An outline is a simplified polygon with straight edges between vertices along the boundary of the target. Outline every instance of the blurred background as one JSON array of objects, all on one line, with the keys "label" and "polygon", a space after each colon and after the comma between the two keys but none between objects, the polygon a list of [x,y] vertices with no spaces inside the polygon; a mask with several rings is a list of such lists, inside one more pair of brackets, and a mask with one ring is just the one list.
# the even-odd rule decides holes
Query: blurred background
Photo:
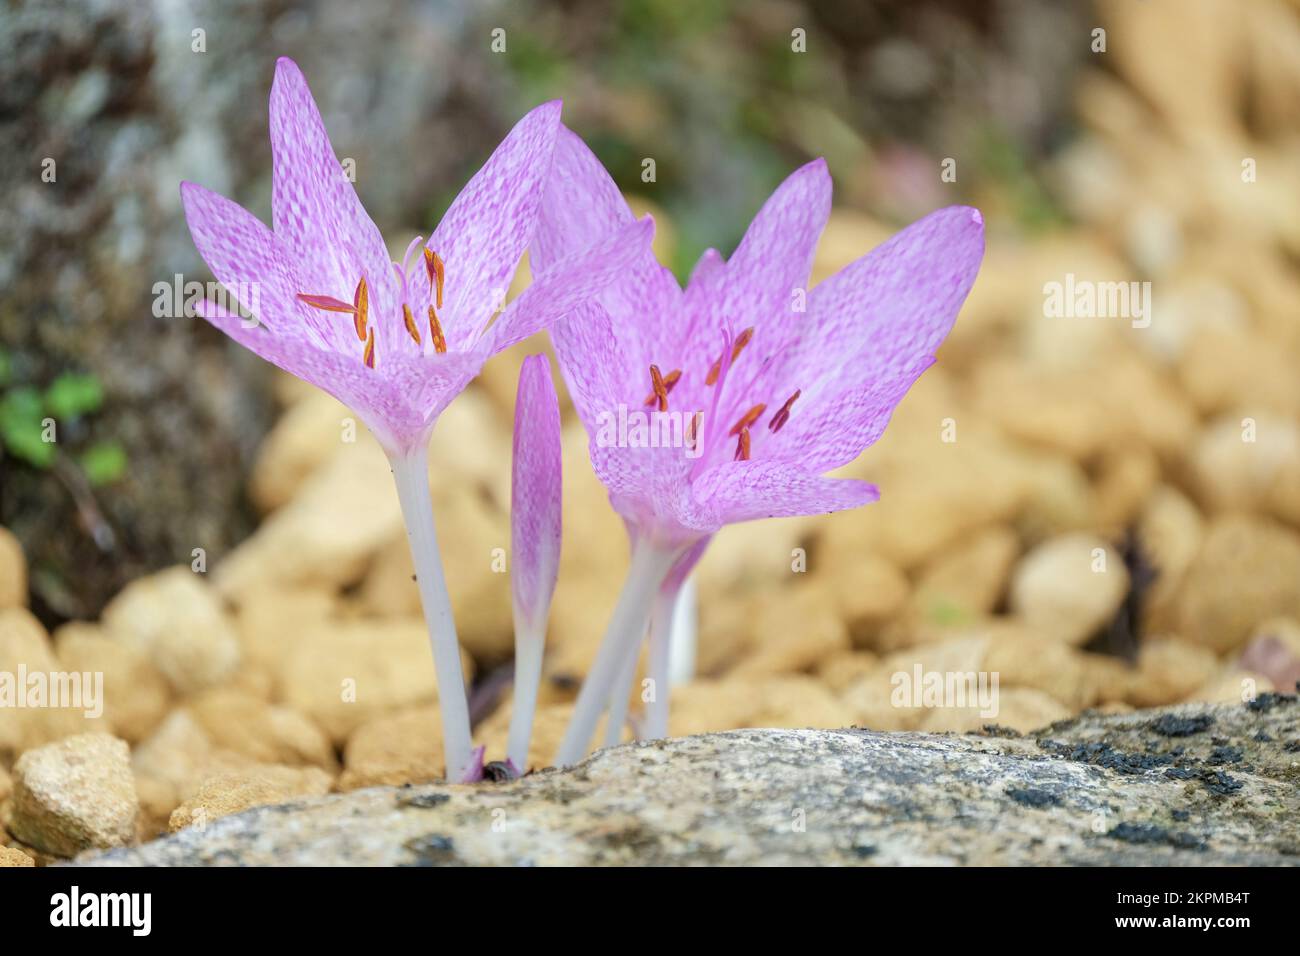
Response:
[{"label": "blurred background", "polygon": [[[428,737],[433,686],[401,524],[383,457],[367,436],[344,439],[347,410],[238,349],[199,320],[156,316],[157,283],[209,281],[180,215],[178,181],[201,182],[271,220],[267,100],[276,56],[293,56],[308,77],[339,155],[355,161],[358,194],[390,241],[425,233],[522,112],[554,96],[637,208],[657,214],[659,255],[682,277],[707,246],[729,253],[766,195],[798,164],[825,155],[836,185],[836,209],[817,258],[817,280],[856,259],[904,224],[952,202],[978,205],[989,229],[987,261],[953,334],[878,444],[845,472],[878,482],[882,502],[855,513],[728,528],[699,569],[699,679],[677,690],[674,732],[756,725],[962,730],[989,722],[970,710],[896,707],[888,678],[901,669],[999,672],[1002,724],[1026,731],[1093,706],[1121,709],[1294,688],[1300,664],[1300,4],[1292,0],[757,2],[306,2],[68,1],[7,3],[0,12],[0,166],[6,175],[0,261],[0,604],[15,609],[0,655],[114,660],[133,688],[109,692],[111,730],[146,752],[136,765],[163,820],[202,775],[195,757],[178,777],[176,713],[223,759],[322,766],[344,787],[420,776],[410,765],[348,756],[363,727],[375,738]],[[435,506],[485,740],[504,739],[511,639],[507,576],[492,572],[492,549],[508,546],[509,433],[518,363],[545,338],[498,357],[441,422],[432,445]],[[624,533],[588,468],[582,431],[567,411],[565,549],[550,638],[538,761],[544,764],[615,600],[626,560]],[[1147,315],[1051,316],[1046,284],[1150,283]],[[260,749],[229,726],[261,727],[267,708],[295,713],[324,744]],[[44,717],[0,730],[0,762],[68,730]],[[382,689],[360,707],[340,708],[337,679],[364,673]],[[44,419],[57,421],[57,443],[41,441]]]}]

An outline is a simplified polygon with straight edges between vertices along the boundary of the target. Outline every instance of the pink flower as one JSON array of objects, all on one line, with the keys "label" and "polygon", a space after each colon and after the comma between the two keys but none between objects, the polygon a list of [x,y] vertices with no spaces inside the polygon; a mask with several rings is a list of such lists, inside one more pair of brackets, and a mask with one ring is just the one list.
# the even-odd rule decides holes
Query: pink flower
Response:
[{"label": "pink flower", "polygon": [[[838,511],[874,502],[879,492],[867,482],[825,477],[824,473],[849,463],[881,436],[896,404],[931,363],[974,281],[983,253],[983,218],[970,207],[949,207],[930,214],[811,290],[807,286],[817,242],[831,209],[831,183],[824,161],[816,159],[788,177],[759,211],[730,260],[711,249],[702,256],[685,289],[647,251],[592,303],[551,328],[557,355],[575,405],[588,431],[593,465],[634,538],[633,573],[652,576],[651,587],[628,580],[637,600],[597,656],[558,760],[571,763],[584,753],[605,697],[645,629],[645,608],[675,563],[694,564],[707,538],[734,521]],[[533,268],[544,271],[634,220],[611,178],[577,136],[561,127],[552,175],[532,253]],[[630,440],[621,421],[634,412],[658,414],[659,448]]]},{"label": "pink flower", "polygon": [[526,357],[520,372],[516,399],[513,453],[511,519],[511,577],[515,638],[514,700],[508,742],[508,761],[519,770],[526,769],[528,748],[541,673],[548,612],[557,581],[561,541],[562,468],[560,410],[547,359],[543,354]]},{"label": "pink flower", "polygon": [[560,102],[549,102],[528,113],[463,189],[428,240],[413,238],[401,263],[391,262],[382,236],[362,206],[333,149],[306,81],[293,60],[279,59],[269,104],[273,167],[273,231],[237,204],[195,184],[181,183],[183,207],[196,246],[216,278],[234,294],[254,289],[256,302],[240,303],[259,320],[255,323],[207,304],[202,317],[268,361],[332,394],[357,413],[391,454],[424,447],[438,415],[477,374],[488,357],[534,333],[587,299],[626,265],[653,227],[647,220],[607,236],[589,254],[535,283],[492,321],[534,230],[559,123]]},{"label": "pink flower", "polygon": [[402,504],[438,676],[449,780],[472,778],[477,774],[457,640],[437,544],[427,477],[427,443],[438,416],[477,374],[488,357],[532,334],[587,300],[631,262],[654,229],[649,219],[612,232],[535,283],[497,316],[522,253],[533,237],[559,125],[560,103],[544,103],[522,119],[454,201],[428,241],[415,236],[400,263],[390,261],[384,241],[338,161],[303,75],[291,59],[279,59],[270,99],[273,231],[238,205],[199,186],[182,182],[182,202],[195,245],[214,275],[257,322],[205,303],[200,313],[217,328],[273,364],[329,392],[359,414],[389,455]]}]

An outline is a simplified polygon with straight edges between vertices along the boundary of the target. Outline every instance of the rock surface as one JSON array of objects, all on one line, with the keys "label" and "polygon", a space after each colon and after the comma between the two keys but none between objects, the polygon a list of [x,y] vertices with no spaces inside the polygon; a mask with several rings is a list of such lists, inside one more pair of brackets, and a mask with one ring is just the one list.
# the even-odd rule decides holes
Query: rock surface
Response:
[{"label": "rock surface", "polygon": [[87,865],[136,865],[789,864],[902,864],[1283,865],[1300,863],[1300,704],[1295,696],[1267,694],[1248,705],[1170,708],[1107,717],[1092,712],[1024,737],[989,727],[983,735],[954,736],[861,731],[747,730],[631,745],[602,751],[570,771],[544,771],[505,785],[376,788],[251,810],[144,846],[80,858]]},{"label": "rock surface", "polygon": [[130,769],[127,743],[106,734],[80,734],[27,752],[15,763],[11,812],[7,827],[18,840],[52,855],[70,857],[85,849],[126,845],[134,839],[138,802]]}]

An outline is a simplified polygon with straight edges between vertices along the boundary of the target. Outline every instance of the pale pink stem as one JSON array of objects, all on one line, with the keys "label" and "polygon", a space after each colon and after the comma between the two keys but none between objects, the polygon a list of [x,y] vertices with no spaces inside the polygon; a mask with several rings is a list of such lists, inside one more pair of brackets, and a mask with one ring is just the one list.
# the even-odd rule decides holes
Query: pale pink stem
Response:
[{"label": "pale pink stem", "polygon": [[422,446],[404,455],[389,455],[408,536],[418,587],[431,645],[439,694],[448,781],[461,781],[472,768],[473,758],[470,722],[459,648],[450,601],[439,553],[428,480],[427,450]]}]

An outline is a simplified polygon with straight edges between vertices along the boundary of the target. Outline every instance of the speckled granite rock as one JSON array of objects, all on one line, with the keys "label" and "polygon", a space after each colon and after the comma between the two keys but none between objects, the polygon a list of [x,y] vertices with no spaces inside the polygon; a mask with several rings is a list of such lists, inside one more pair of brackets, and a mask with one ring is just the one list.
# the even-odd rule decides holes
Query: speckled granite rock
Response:
[{"label": "speckled granite rock", "polygon": [[1025,737],[992,728],[984,735],[891,734],[865,731],[745,730],[620,747],[600,752],[573,770],[542,772],[511,784],[370,789],[249,811],[145,846],[81,858],[88,865],[277,864],[311,865],[636,864],[1221,864],[1272,865],[1300,863],[1300,706],[1294,696],[1265,695],[1247,706],[1170,708],[1115,716],[1088,714]]}]

